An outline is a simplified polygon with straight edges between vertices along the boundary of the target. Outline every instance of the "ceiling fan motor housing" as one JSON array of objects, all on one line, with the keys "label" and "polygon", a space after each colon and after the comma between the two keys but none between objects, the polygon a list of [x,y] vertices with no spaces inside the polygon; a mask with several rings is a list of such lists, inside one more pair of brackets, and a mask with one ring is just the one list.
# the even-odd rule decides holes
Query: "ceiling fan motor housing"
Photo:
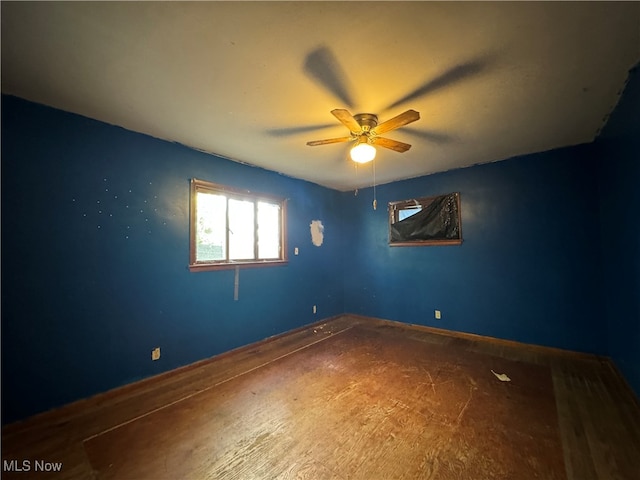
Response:
[{"label": "ceiling fan motor housing", "polygon": [[378,118],[375,114],[365,113],[361,113],[356,115],[355,113],[354,118],[362,128],[362,132],[368,132],[374,128],[378,125]]}]

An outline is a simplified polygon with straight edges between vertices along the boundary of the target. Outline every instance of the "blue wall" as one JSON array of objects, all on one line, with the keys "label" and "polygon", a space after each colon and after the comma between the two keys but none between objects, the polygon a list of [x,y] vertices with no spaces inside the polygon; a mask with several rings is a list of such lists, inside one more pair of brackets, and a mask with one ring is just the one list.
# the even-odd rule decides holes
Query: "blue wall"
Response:
[{"label": "blue wall", "polygon": [[[352,224],[347,234],[353,247],[345,278],[345,308],[354,313],[531,343],[597,353],[606,353],[601,338],[605,330],[600,319],[599,284],[600,278],[597,188],[593,157],[588,144],[384,185],[377,188],[378,210],[371,209],[372,189],[362,190],[357,197],[344,194]],[[388,247],[387,202],[454,192],[461,192],[463,244],[458,246]],[[434,309],[442,310],[442,320],[434,319]]]},{"label": "blue wall", "polygon": [[608,339],[608,351],[640,398],[640,194],[640,75],[637,67],[632,72],[623,96],[602,134],[595,143],[600,159],[599,169],[601,206],[600,212],[602,239],[604,282],[604,305]]},{"label": "blue wall", "polygon": [[[343,246],[339,193],[261,169],[246,166],[89,119],[3,95],[2,99],[2,419],[5,423],[148,376],[344,312],[343,290],[340,282]],[[288,198],[289,266],[241,269],[238,301],[234,301],[234,270],[192,273],[188,272],[188,235],[189,179],[194,177]],[[317,218],[326,226],[323,246],[312,246],[309,225]],[[151,362],[151,349],[161,346],[161,360]],[[294,257],[292,248],[299,247],[301,253]],[[317,315],[312,314],[312,305],[318,305]]]},{"label": "blue wall", "polygon": [[[602,136],[596,142],[379,186],[376,190],[378,209],[372,210],[373,189],[342,193],[195,151],[188,148],[8,96],[2,96],[2,418],[5,423],[216,354],[327,317],[346,312],[612,356],[636,392],[640,394],[640,227],[636,219],[639,206],[639,80],[636,72]],[[289,198],[289,266],[241,270],[239,300],[233,301],[234,271],[188,272],[188,180],[194,177]],[[454,191],[461,192],[463,245],[441,247],[388,247],[387,202]],[[312,246],[308,224],[317,218],[325,224],[325,242],[320,248]],[[161,361],[151,362],[150,350],[159,345],[163,349]],[[434,309],[442,310],[442,320],[434,320]],[[292,256],[293,247],[300,247],[300,256]]]}]

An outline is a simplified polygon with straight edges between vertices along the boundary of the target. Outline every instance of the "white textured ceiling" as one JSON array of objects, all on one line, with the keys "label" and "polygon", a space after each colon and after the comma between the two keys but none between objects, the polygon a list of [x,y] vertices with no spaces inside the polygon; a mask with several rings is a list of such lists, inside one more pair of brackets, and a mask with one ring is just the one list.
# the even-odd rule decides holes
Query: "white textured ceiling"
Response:
[{"label": "white textured ceiling", "polygon": [[381,122],[411,108],[420,112],[421,120],[384,135],[413,145],[405,154],[379,148],[375,163],[377,184],[592,141],[615,106],[630,69],[640,60],[640,2],[551,2],[535,3],[427,2],[1,2],[2,38],[2,92],[17,96],[340,190],[372,185],[372,166],[361,166],[357,173],[347,158],[349,143],[307,147],[307,141],[348,135],[348,131],[329,112],[335,108],[378,114]]}]

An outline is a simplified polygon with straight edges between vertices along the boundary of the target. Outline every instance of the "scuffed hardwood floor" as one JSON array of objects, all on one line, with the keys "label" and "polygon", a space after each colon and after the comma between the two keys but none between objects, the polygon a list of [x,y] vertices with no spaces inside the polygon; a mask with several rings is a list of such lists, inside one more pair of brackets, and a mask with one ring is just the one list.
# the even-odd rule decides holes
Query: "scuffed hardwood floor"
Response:
[{"label": "scuffed hardwood floor", "polygon": [[[181,446],[176,439],[189,438],[190,431],[167,431],[167,419],[159,426],[156,421],[166,411],[192,416],[201,404],[197,400],[215,387],[228,386],[250,373],[274,367],[277,361],[314,346],[353,327],[396,337],[408,338],[434,345],[454,345],[467,351],[549,368],[551,372],[566,476],[567,480],[636,480],[640,478],[640,407],[637,400],[611,363],[604,358],[486,338],[346,315],[317,324],[180,369],[90,398],[3,428],[2,441],[3,478],[49,478],[72,479],[132,478],[127,472],[110,469],[110,461],[125,457],[127,445],[118,442],[133,425],[148,429],[149,434],[169,436],[176,443],[174,449],[179,453]],[[355,435],[348,451],[340,450],[345,465],[363,465],[362,457],[367,456],[366,469],[338,472],[319,461],[301,462],[301,452],[284,444],[278,461],[291,466],[279,469],[278,478],[320,479],[325,478],[410,478],[409,469],[403,470],[401,457],[390,471],[388,457],[383,465],[377,465],[375,452],[384,447],[376,436]],[[262,472],[271,471],[266,464],[248,464],[240,458],[231,458],[224,478],[266,478]],[[277,414],[269,416],[269,408],[280,408],[275,404],[265,406],[262,424],[256,422],[255,431],[243,433],[248,443],[259,447],[266,429],[272,431],[281,427],[274,424]],[[62,463],[61,472],[37,474],[33,468],[35,460]],[[6,462],[30,460],[31,472],[7,472]],[[315,458],[331,455],[334,447],[327,437],[314,440],[314,445],[324,446],[327,452],[316,452]],[[185,478],[185,471],[164,471],[159,480]],[[197,472],[197,478],[222,478],[222,470]],[[152,461],[156,452],[142,444],[135,447]],[[309,422],[307,431],[299,435],[313,437],[318,430]],[[489,472],[479,472],[473,479],[496,478]],[[244,392],[250,397],[260,393],[252,383],[252,391]],[[197,459],[199,452],[190,451],[181,453]],[[217,400],[224,409],[223,391]],[[145,464],[145,458],[133,458],[141,464]],[[212,437],[212,441],[221,442],[226,440]]]}]

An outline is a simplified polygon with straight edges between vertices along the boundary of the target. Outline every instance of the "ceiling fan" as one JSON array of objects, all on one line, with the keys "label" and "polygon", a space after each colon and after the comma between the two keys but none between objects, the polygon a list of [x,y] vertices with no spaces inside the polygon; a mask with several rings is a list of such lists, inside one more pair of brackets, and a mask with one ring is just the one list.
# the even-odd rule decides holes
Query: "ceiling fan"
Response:
[{"label": "ceiling fan", "polygon": [[355,141],[356,145],[351,150],[351,159],[359,163],[365,163],[371,161],[375,156],[376,152],[374,145],[380,146],[401,153],[405,152],[411,148],[410,144],[405,143],[380,136],[380,135],[413,122],[420,118],[419,111],[409,110],[379,124],[377,114],[363,113],[353,115],[345,109],[335,109],[330,112],[344,125],[350,130],[349,136],[306,142],[310,146],[315,146],[335,143]]}]

